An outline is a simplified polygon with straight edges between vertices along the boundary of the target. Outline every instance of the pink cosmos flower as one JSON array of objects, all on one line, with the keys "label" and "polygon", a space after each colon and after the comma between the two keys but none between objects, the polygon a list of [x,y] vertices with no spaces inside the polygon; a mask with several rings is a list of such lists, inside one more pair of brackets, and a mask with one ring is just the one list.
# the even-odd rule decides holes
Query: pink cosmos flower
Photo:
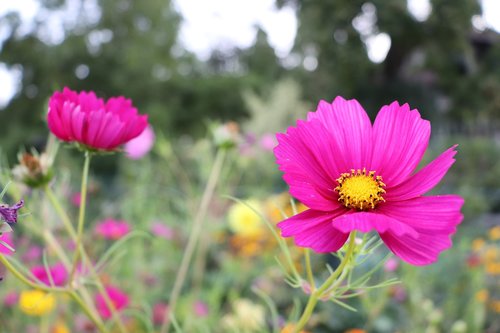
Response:
[{"label": "pink cosmos flower", "polygon": [[161,302],[154,304],[152,314],[153,323],[156,325],[162,325],[165,320],[168,320],[168,316],[166,316],[166,315],[169,310],[169,305],[166,303]]},{"label": "pink cosmos flower", "polygon": [[208,316],[209,312],[209,310],[208,306],[205,302],[198,300],[194,302],[193,306],[193,310],[194,314],[198,317],[204,317]]},{"label": "pink cosmos flower", "polygon": [[136,160],[141,158],[145,156],[152,148],[154,144],[155,139],[155,135],[153,130],[151,126],[147,126],[140,135],[126,143],[124,147],[128,158]]},{"label": "pink cosmos flower", "polygon": [[450,238],[463,217],[460,211],[464,200],[456,195],[422,196],[433,188],[443,177],[454,162],[455,146],[451,147],[422,169],[414,173],[428,145],[430,134],[430,122],[422,119],[417,109],[410,111],[408,104],[400,105],[396,102],[382,107],[373,124],[360,104],[355,100],[346,100],[338,96],[331,104],[321,100],[316,112],[310,112],[305,121],[299,120],[296,127],[290,127],[285,134],[277,134],[278,144],[274,151],[277,161],[293,196],[310,208],[278,224],[283,237],[294,237],[296,245],[311,248],[318,252],[332,252],[340,249],[354,230],[365,232],[376,230],[389,249],[404,261],[416,265],[425,265],[436,261],[439,253],[453,245]]},{"label": "pink cosmos flower", "polygon": [[111,98],[105,102],[103,99],[97,98],[94,92],[83,92],[78,93],[65,87],[62,92],[56,92],[50,97],[48,116],[48,126],[51,132],[62,141],[77,142],[93,149],[111,151],[141,134],[148,124],[147,115],[139,115],[137,110],[132,104],[131,100],[120,96]]},{"label": "pink cosmos flower", "polygon": [[106,239],[111,240],[117,240],[123,237],[130,232],[131,228],[127,222],[122,220],[106,219],[96,225],[95,229],[96,233]]},{"label": "pink cosmos flower", "polygon": [[19,296],[18,296],[17,292],[13,291],[8,293],[4,296],[3,304],[7,307],[12,307],[16,305],[18,301]]},{"label": "pink cosmos flower", "polygon": [[[4,233],[1,235],[0,236],[0,240],[4,242],[10,246],[10,247],[14,248],[14,246],[11,232],[7,232],[9,233]],[[0,253],[4,255],[11,255],[12,253],[12,251],[6,247],[4,245],[0,244]]]},{"label": "pink cosmos flower", "polygon": [[152,233],[156,236],[169,240],[172,240],[174,237],[174,230],[170,227],[161,222],[156,222],[151,225],[150,229]]},{"label": "pink cosmos flower", "polygon": [[[36,278],[38,280],[44,284],[49,286],[51,285],[50,278],[51,276],[53,282],[55,286],[63,286],[67,279],[68,275],[66,270],[64,266],[60,263],[58,263],[49,268],[48,272],[43,265],[37,266],[31,268],[31,272]],[[50,273],[50,277],[49,276]]]},{"label": "pink cosmos flower", "polygon": [[[105,290],[115,308],[116,311],[119,312],[129,305],[129,296],[119,289],[113,286],[106,286]],[[98,294],[95,298],[96,305],[97,309],[101,316],[105,319],[109,319],[112,315],[111,310],[107,305],[103,294]]]}]

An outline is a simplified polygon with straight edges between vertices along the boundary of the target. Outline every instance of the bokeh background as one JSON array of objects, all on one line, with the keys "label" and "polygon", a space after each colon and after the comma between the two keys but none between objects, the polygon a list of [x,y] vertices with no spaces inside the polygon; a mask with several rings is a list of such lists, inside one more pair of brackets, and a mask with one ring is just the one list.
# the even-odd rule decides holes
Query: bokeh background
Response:
[{"label": "bokeh background", "polygon": [[[493,0],[319,0],[216,1],[177,0],[171,1],[98,0],[34,0],[0,2],[0,144],[4,167],[15,165],[19,149],[44,148],[48,133],[45,120],[48,99],[54,91],[66,86],[76,90],[94,90],[101,97],[127,95],[142,113],[147,114],[159,139],[155,152],[143,165],[129,166],[131,162],[124,158],[96,158],[93,173],[97,191],[94,198],[118,201],[118,204],[95,205],[93,217],[96,221],[106,214],[137,221],[136,227],[147,229],[148,223],[158,217],[174,228],[187,231],[184,221],[195,203],[179,202],[179,196],[192,194],[193,184],[203,184],[209,170],[207,140],[213,122],[237,121],[247,142],[233,157],[226,173],[225,193],[242,198],[269,196],[286,190],[270,152],[264,148],[273,144],[273,133],[284,131],[311,110],[321,98],[330,101],[337,95],[358,99],[373,119],[380,106],[396,100],[418,109],[422,116],[432,122],[432,137],[427,162],[452,144],[459,143],[457,162],[436,193],[457,193],[465,197],[465,219],[455,239],[454,254],[445,255],[442,264],[418,270],[405,266],[402,281],[416,290],[402,316],[396,299],[377,307],[376,299],[363,301],[368,304],[363,313],[354,314],[325,306],[324,313],[340,313],[343,319],[318,319],[318,332],[341,331],[370,320],[369,332],[451,332],[452,327],[463,328],[461,320],[469,326],[464,332],[500,332],[500,2]],[[222,267],[217,264],[220,253],[214,250],[212,263],[207,266],[226,273],[225,282],[250,285],[258,274],[254,266],[245,278],[226,277],[237,273],[239,266]],[[139,265],[151,274],[173,273],[182,249],[182,236],[176,245],[168,245],[169,251],[178,251],[166,272],[150,268],[153,263]],[[212,312],[209,327],[217,327],[217,318],[222,316],[228,295],[212,302],[219,312]],[[225,198],[212,207],[211,219],[223,221],[228,203]],[[63,150],[64,164],[71,171],[81,161],[75,151]],[[149,203],[143,207],[141,199],[156,194],[167,203]],[[170,188],[169,182],[186,178],[185,188]],[[176,157],[182,164],[165,167],[164,159]],[[68,184],[78,182],[78,172],[68,174]],[[136,267],[121,267],[132,280]],[[172,282],[166,282],[157,294],[167,294]],[[247,154],[253,144],[263,151]],[[153,293],[147,296],[152,302],[161,301]],[[149,220],[142,222],[136,218],[145,214]],[[145,255],[137,248],[134,253],[137,258]],[[182,162],[191,165],[185,171]]]}]

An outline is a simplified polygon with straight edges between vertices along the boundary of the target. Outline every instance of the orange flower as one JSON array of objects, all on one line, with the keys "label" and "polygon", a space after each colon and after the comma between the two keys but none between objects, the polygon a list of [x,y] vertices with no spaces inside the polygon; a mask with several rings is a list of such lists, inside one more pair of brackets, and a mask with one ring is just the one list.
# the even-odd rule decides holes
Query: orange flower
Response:
[{"label": "orange flower", "polygon": [[494,226],[496,227],[491,228],[488,233],[490,239],[493,240],[500,240],[500,226]]},{"label": "orange flower", "polygon": [[483,303],[488,299],[489,295],[487,290],[486,289],[482,289],[477,292],[476,291],[475,297],[478,302]]},{"label": "orange flower", "polygon": [[[294,325],[292,324],[288,324],[284,327],[283,328],[280,333],[293,333],[294,329]],[[301,329],[300,333],[310,333],[310,332],[302,330]]]}]

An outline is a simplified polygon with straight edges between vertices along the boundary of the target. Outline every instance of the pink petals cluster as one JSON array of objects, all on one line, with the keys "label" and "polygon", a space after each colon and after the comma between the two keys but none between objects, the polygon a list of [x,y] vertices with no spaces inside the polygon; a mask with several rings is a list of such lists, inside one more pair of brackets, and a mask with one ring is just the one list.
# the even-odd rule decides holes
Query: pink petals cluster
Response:
[{"label": "pink petals cluster", "polygon": [[68,277],[68,274],[63,264],[59,263],[47,268],[48,270],[42,265],[31,268],[31,272],[36,279],[42,283],[48,286],[54,285],[55,286],[64,286]]},{"label": "pink petals cluster", "polygon": [[117,240],[123,237],[128,234],[131,230],[130,225],[126,221],[122,220],[107,219],[98,223],[95,228],[95,232],[99,235],[106,239],[111,240]]},{"label": "pink petals cluster", "polygon": [[[119,312],[128,306],[129,302],[129,298],[128,295],[118,288],[110,285],[105,287],[105,291],[116,311]],[[112,311],[107,305],[104,294],[97,294],[95,298],[96,305],[97,309],[101,316],[105,319],[109,319],[112,315]]]},{"label": "pink petals cluster", "polygon": [[105,102],[103,99],[97,98],[94,92],[83,92],[78,93],[65,87],[62,92],[55,92],[50,99],[47,119],[50,131],[58,138],[63,141],[79,143],[92,149],[110,151],[140,135],[146,127],[148,123],[146,115],[140,115],[130,100],[120,96],[111,98]]},{"label": "pink petals cluster", "polygon": [[[346,100],[338,96],[331,104],[321,100],[315,112],[310,112],[305,120],[298,120],[296,127],[290,127],[286,133],[276,135],[279,143],[274,151],[277,161],[293,196],[311,209],[278,223],[283,237],[294,237],[297,245],[311,248],[318,252],[333,252],[339,250],[347,240],[351,231],[357,230],[362,232],[377,231],[384,242],[391,251],[406,262],[416,265],[425,265],[436,261],[439,254],[452,245],[450,237],[463,217],[460,211],[464,200],[456,195],[422,196],[439,183],[454,162],[455,146],[451,147],[418,172],[414,172],[428,146],[431,131],[429,121],[423,120],[417,110],[410,110],[409,104],[399,105],[397,101],[381,108],[373,124],[360,104],[355,100]],[[360,170],[374,171],[384,186],[383,191],[379,192],[382,199],[371,206],[366,205],[360,209],[346,207],[339,200],[339,179],[353,171]]]}]

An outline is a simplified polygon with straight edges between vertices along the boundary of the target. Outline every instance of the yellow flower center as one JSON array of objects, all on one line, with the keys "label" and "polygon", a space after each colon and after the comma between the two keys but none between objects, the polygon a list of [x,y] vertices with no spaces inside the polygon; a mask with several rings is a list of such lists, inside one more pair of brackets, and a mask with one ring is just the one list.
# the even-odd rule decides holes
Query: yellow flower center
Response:
[{"label": "yellow flower center", "polygon": [[363,170],[356,170],[352,169],[350,173],[342,173],[340,177],[337,179],[338,185],[335,189],[339,195],[338,201],[342,203],[346,208],[360,210],[374,209],[378,203],[385,201],[382,196],[385,192],[384,188],[385,186],[381,176],[375,176],[375,171],[369,171],[368,173],[364,167]]}]

